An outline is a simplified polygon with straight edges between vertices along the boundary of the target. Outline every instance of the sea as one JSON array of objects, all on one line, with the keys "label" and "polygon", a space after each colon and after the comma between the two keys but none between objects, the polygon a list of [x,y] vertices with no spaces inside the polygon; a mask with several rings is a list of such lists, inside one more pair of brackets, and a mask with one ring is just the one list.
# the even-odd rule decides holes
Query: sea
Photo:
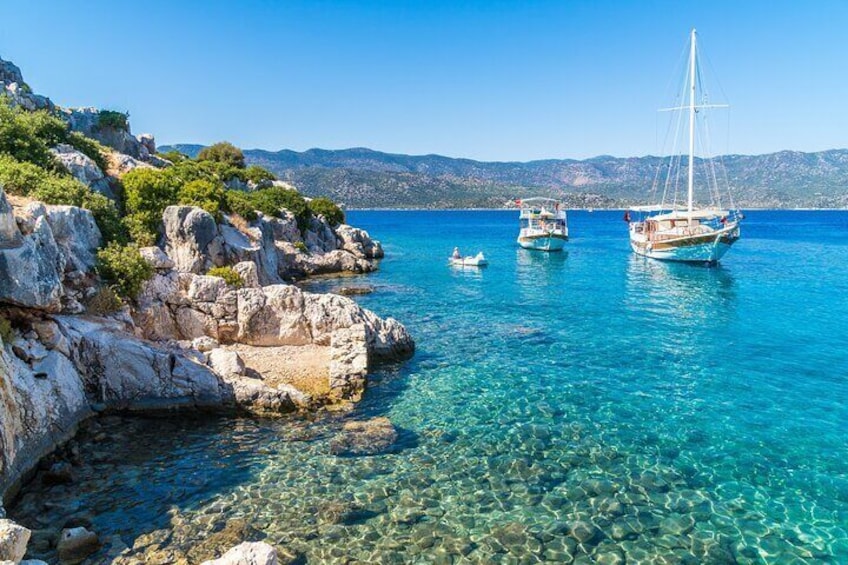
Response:
[{"label": "sea", "polygon": [[[375,274],[309,282],[305,289],[323,292],[350,285],[373,286],[373,293],[354,298],[365,307],[403,322],[416,339],[417,351],[411,361],[375,366],[365,398],[353,411],[279,420],[171,417],[122,419],[104,423],[107,433],[81,435],[78,481],[70,487],[28,486],[9,513],[31,527],[53,527],[80,513],[106,543],[100,557],[121,548],[191,548],[236,524],[289,552],[302,563],[848,563],[848,211],[747,211],[740,239],[718,266],[662,263],[633,255],[620,211],[569,212],[570,240],[561,254],[518,249],[516,211],[349,211],[347,220],[383,242],[386,256]],[[344,421],[387,416],[399,431],[398,441],[384,453],[355,457],[334,455],[328,446]],[[482,250],[490,262],[486,268],[453,268],[447,258],[455,246],[470,256]]]}]

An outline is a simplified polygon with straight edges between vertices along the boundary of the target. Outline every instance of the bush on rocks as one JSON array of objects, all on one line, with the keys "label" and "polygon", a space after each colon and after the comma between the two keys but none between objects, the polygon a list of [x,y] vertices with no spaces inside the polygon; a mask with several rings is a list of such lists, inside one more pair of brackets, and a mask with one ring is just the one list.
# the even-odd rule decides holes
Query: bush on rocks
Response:
[{"label": "bush on rocks", "polygon": [[272,216],[281,217],[283,208],[295,215],[300,232],[305,232],[308,228],[311,215],[309,208],[305,199],[296,191],[278,187],[270,187],[250,193],[251,198],[254,203],[255,208],[267,215]]},{"label": "bush on rocks", "polygon": [[249,194],[241,191],[233,190],[228,190],[225,195],[225,200],[227,211],[233,214],[237,214],[246,220],[251,221],[255,220],[257,216],[253,200]]},{"label": "bush on rocks", "polygon": [[328,198],[324,197],[319,197],[311,200],[308,204],[309,210],[316,216],[321,215],[333,226],[337,226],[345,222],[345,216],[341,208]]},{"label": "bush on rocks", "polygon": [[143,168],[138,168],[126,174],[122,179],[125,195],[125,205],[127,213],[127,223],[131,236],[142,245],[151,245],[150,240],[155,241],[164,209],[168,206],[177,202],[177,189],[169,175],[165,171]]},{"label": "bush on rocks", "polygon": [[20,161],[28,162],[49,170],[56,170],[60,167],[49,149],[67,139],[68,125],[60,119],[43,110],[28,112],[17,106],[13,107],[5,97],[0,97],[0,153],[5,153]]},{"label": "bush on rocks", "polygon": [[212,267],[207,273],[208,276],[219,277],[223,279],[230,286],[236,288],[240,288],[245,284],[240,274],[234,270],[231,266],[223,266],[221,267]]},{"label": "bush on rocks", "polygon": [[276,179],[275,175],[271,172],[261,167],[254,165],[250,165],[244,171],[245,180],[258,184],[265,182],[272,181]]},{"label": "bush on rocks", "polygon": [[220,213],[226,202],[226,197],[225,190],[220,182],[216,182],[209,180],[201,179],[188,182],[179,189],[178,194],[179,203],[185,205],[198,206],[211,214],[220,220]]},{"label": "bush on rocks", "polygon": [[112,129],[116,130],[129,131],[129,113],[107,110],[101,110],[98,115],[97,124],[97,129]]},{"label": "bush on rocks", "polygon": [[120,296],[131,299],[135,299],[143,287],[144,283],[154,275],[154,268],[143,258],[136,244],[121,245],[113,242],[99,251],[97,255],[98,271],[102,278],[109,283],[114,291]]}]

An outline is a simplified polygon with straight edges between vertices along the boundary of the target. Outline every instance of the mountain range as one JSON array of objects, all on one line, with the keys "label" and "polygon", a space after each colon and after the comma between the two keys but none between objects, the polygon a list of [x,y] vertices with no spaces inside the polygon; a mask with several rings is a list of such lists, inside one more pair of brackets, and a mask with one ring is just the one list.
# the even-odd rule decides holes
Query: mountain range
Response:
[{"label": "mountain range", "polygon": [[[523,162],[488,162],[434,155],[417,156],[386,153],[364,148],[338,150],[311,149],[303,152],[284,150],[274,152],[256,149],[244,150],[246,161],[266,168],[311,196],[325,195],[352,208],[404,208],[500,207],[509,200],[531,196],[553,196],[562,198],[572,207],[615,207],[653,202],[659,195],[651,188],[668,159],[652,156],[623,158],[603,156],[582,160],[552,159]],[[848,207],[848,150],[837,149],[810,153],[787,151],[761,155],[726,155],[721,158],[736,206],[747,208]],[[194,157],[203,145],[179,144],[161,147],[160,151],[175,149]],[[696,160],[696,171],[699,175],[706,171],[701,160]],[[720,166],[717,175],[724,177]],[[684,166],[680,175],[687,174]]]}]

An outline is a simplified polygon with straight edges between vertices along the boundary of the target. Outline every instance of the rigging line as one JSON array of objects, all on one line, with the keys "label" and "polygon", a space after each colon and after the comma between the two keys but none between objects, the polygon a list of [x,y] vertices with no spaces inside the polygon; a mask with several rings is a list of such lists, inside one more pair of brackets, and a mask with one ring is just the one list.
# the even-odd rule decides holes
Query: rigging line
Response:
[{"label": "rigging line", "polygon": [[703,127],[702,127],[704,138],[702,142],[702,150],[704,154],[704,161],[708,190],[710,194],[711,204],[716,205],[721,209],[721,195],[715,170],[715,164],[713,156],[710,150],[711,146],[711,140],[708,117],[705,113],[702,117]]},{"label": "rigging line", "polygon": [[[682,156],[679,150],[679,145],[683,122],[683,112],[678,112],[673,143],[669,157],[669,168],[666,179],[661,206],[664,206],[668,198],[669,187],[673,186],[673,206],[677,205],[680,174],[681,174]],[[677,100],[683,101],[689,86],[689,80],[688,73],[682,73],[683,77],[679,89]],[[672,186],[672,175],[674,175],[674,182]]]}]

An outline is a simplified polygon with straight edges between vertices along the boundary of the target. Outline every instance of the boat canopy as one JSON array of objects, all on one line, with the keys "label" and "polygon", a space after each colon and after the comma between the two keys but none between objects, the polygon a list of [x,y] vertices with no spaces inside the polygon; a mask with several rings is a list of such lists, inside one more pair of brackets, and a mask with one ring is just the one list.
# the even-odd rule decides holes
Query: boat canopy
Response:
[{"label": "boat canopy", "polygon": [[530,197],[532,198],[519,199],[518,201],[520,206],[524,207],[525,205],[529,206],[548,205],[554,205],[561,204],[561,201],[553,198],[541,197]]},{"label": "boat canopy", "polygon": [[686,210],[686,207],[681,205],[674,206],[662,205],[641,205],[637,206],[632,206],[629,208],[631,211],[644,212],[656,212],[678,210]]},{"label": "boat canopy", "polygon": [[686,210],[676,210],[671,212],[650,217],[649,219],[657,221],[683,219],[693,219],[706,220],[716,218],[725,217],[730,215],[730,211],[713,208],[709,208],[707,209],[697,209],[690,212]]}]

